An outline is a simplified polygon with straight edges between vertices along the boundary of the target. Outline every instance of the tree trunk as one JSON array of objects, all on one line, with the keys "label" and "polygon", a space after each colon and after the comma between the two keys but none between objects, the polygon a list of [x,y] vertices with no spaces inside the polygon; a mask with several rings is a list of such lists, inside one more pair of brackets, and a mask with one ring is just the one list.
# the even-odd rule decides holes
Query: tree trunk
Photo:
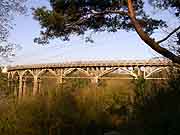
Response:
[{"label": "tree trunk", "polygon": [[171,52],[165,48],[161,47],[160,44],[159,44],[153,39],[145,32],[144,31],[141,26],[139,22],[137,21],[135,13],[133,6],[133,0],[128,0],[128,8],[129,16],[134,27],[136,31],[142,40],[154,50],[165,57],[168,58],[174,62],[180,64],[180,57]]}]

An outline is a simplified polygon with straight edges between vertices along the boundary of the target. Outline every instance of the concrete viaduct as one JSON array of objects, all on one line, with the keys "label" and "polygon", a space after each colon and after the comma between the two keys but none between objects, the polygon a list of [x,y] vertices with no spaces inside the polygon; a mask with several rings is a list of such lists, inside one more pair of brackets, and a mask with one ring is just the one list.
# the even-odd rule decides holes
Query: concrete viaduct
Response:
[{"label": "concrete viaduct", "polygon": [[[62,84],[64,79],[82,78],[91,80],[91,82],[96,84],[99,80],[104,79],[139,79],[137,78],[142,77],[145,79],[166,79],[166,77],[160,76],[162,77],[154,76],[155,75],[163,71],[163,73],[167,72],[168,71],[170,66],[172,66],[172,63],[166,59],[150,59],[148,60],[127,60],[105,61],[84,61],[68,62],[64,63],[48,64],[41,64],[23,65],[19,65],[11,67],[8,67],[8,70],[7,70],[9,82],[11,82],[14,80],[15,76],[18,76],[19,86],[18,94],[20,97],[24,95],[26,87],[26,78],[27,78],[26,74],[29,73],[33,76],[33,95],[36,95],[38,91],[39,85],[39,81],[44,73],[48,71],[50,73],[56,78],[57,78],[57,83]],[[125,74],[128,76],[124,77],[112,77],[114,76],[107,77],[107,75],[112,73],[123,74]],[[78,76],[74,77],[70,75],[72,73],[77,71],[80,72],[85,75],[83,76]]]}]

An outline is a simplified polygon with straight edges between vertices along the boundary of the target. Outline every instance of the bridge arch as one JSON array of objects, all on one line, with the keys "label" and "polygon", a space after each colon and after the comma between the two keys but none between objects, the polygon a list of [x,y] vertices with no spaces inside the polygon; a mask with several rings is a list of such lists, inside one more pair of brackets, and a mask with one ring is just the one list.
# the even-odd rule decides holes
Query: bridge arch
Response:
[{"label": "bridge arch", "polygon": [[23,83],[22,88],[24,97],[25,96],[31,96],[33,93],[33,89],[34,83],[33,85],[34,79],[34,75],[32,71],[30,70],[25,70],[27,71],[23,72],[22,76],[23,75],[22,79],[23,77]]},{"label": "bridge arch", "polygon": [[41,69],[43,70],[39,71],[37,75],[38,77],[42,75],[46,72],[48,71],[50,73],[55,76],[56,76],[56,72],[51,69]]},{"label": "bridge arch", "polygon": [[67,70],[66,70],[63,75],[65,78],[65,76],[69,76],[74,73],[79,72],[79,73],[84,75],[88,77],[92,76],[88,73],[89,72],[81,68],[72,68]]},{"label": "bridge arch", "polygon": [[148,74],[143,77],[146,79],[151,78],[151,76],[157,73],[163,72],[163,71],[167,73],[165,74],[167,74],[169,67],[158,67],[160,68],[156,68],[146,73]]},{"label": "bridge arch", "polygon": [[[137,74],[132,71],[134,71],[133,67],[132,69],[130,69],[127,67],[113,67],[115,68],[108,69],[103,72],[97,76],[102,77],[103,77],[109,74],[114,72],[115,71],[121,70],[121,73],[122,71],[126,73],[134,78],[137,78],[139,76]],[[120,72],[119,74],[121,74]]]},{"label": "bridge arch", "polygon": [[19,72],[17,71],[13,71],[11,72],[12,76],[12,79],[16,79],[14,77],[18,76],[19,78]]},{"label": "bridge arch", "polygon": [[[138,60],[131,61],[127,61],[122,60],[118,61],[108,61],[80,62],[65,63],[55,64],[45,64],[29,65],[25,65],[13,67],[10,67],[8,70],[9,74],[13,79],[16,75],[19,80],[20,90],[22,87],[23,83],[23,77],[24,79],[27,73],[28,73],[32,75],[34,80],[34,88],[33,92],[36,93],[38,86],[39,88],[38,84],[39,78],[43,78],[42,77],[47,71],[50,75],[50,78],[58,79],[59,77],[59,81],[62,85],[63,81],[61,80],[66,79],[72,77],[73,79],[73,77],[69,75],[76,70],[81,73],[83,73],[83,77],[94,81],[91,82],[96,82],[101,79],[106,79],[111,77],[111,75],[105,78],[105,76],[116,71],[116,70],[120,70],[128,75],[127,79],[136,79],[140,76],[144,77],[144,79],[149,79],[152,75],[157,73],[163,70],[164,70],[173,65],[168,61],[161,61],[153,60],[149,61],[145,60],[144,62],[143,60],[137,61]],[[119,79],[123,79],[119,76],[118,77]],[[79,77],[75,77],[77,78],[81,78],[80,75]],[[158,78],[153,78],[156,79],[160,79]]]},{"label": "bridge arch", "polygon": [[12,73],[11,71],[12,77],[12,81],[11,79],[12,82],[10,87],[12,87],[13,92],[14,90],[14,95],[17,96],[19,96],[19,80],[20,76],[18,71],[13,71]]},{"label": "bridge arch", "polygon": [[72,68],[64,70],[63,76],[65,77],[66,76],[70,74],[76,70],[76,68]]},{"label": "bridge arch", "polygon": [[[36,83],[37,86],[36,91],[37,91],[36,94],[45,95],[49,95],[51,92],[56,91],[58,83],[58,76],[54,70],[52,69],[43,69],[39,71],[36,75],[37,82]],[[49,85],[50,84],[52,85]]]}]

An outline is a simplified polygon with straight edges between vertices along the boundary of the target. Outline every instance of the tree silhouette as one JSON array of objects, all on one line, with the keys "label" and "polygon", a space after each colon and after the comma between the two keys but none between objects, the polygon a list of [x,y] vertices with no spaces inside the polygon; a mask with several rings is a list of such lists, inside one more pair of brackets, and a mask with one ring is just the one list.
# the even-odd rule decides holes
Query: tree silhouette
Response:
[{"label": "tree silhouette", "polygon": [[[144,8],[144,0],[50,0],[51,9],[48,9],[45,7],[34,9],[34,19],[38,20],[42,28],[41,35],[39,38],[35,38],[35,42],[42,44],[48,43],[49,39],[60,38],[63,40],[69,40],[69,36],[74,34],[79,35],[85,34],[86,31],[92,30],[95,32],[101,32],[106,31],[111,32],[115,32],[122,29],[128,31],[136,31],[137,33],[144,42],[157,52],[177,63],[180,63],[180,58],[177,54],[160,44],[164,42],[170,37],[180,30],[180,26],[174,30],[164,38],[158,41],[151,37],[151,34],[157,29],[161,27],[167,27],[166,23],[162,20],[153,19],[152,17],[148,15]],[[171,7],[176,9],[175,15],[179,17],[179,1],[174,1],[174,3],[170,1],[166,3],[160,2],[157,0],[149,0],[152,6],[156,4],[153,3],[159,3],[156,7],[164,7],[166,8]]]}]

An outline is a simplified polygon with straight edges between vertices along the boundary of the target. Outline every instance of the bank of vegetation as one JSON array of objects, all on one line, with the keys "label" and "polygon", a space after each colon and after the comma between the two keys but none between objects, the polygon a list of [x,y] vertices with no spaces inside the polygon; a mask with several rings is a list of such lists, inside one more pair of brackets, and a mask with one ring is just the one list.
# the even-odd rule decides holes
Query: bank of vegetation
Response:
[{"label": "bank of vegetation", "polygon": [[[47,94],[39,95],[34,97],[30,96],[23,97],[20,101],[12,96],[8,96],[0,102],[0,134],[5,135],[103,135],[109,133],[113,133],[125,135],[179,135],[180,131],[180,82],[180,78],[171,76],[171,79],[164,81],[146,81],[142,78],[137,80],[127,81],[115,81],[103,82],[98,86],[91,85],[87,82],[82,80],[76,80],[67,82],[61,87],[51,89],[51,85],[49,83],[49,87],[46,87]],[[2,84],[7,81],[1,82]]]}]

